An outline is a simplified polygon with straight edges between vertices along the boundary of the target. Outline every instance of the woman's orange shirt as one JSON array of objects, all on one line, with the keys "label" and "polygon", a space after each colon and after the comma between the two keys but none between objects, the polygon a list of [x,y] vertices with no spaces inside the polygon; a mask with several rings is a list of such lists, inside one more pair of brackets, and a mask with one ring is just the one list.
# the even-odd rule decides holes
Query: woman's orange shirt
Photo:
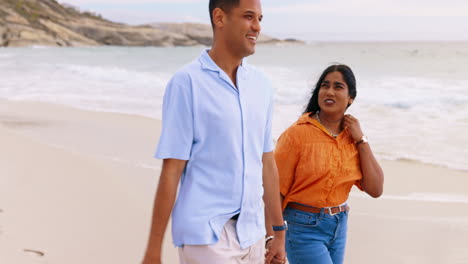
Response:
[{"label": "woman's orange shirt", "polygon": [[290,201],[316,207],[326,207],[337,206],[347,201],[352,186],[357,185],[361,190],[360,181],[362,177],[359,155],[357,148],[348,130],[344,130],[334,139],[321,124],[306,113],[280,136],[275,149],[275,158],[279,172],[280,184],[280,192],[284,197],[283,210]]}]

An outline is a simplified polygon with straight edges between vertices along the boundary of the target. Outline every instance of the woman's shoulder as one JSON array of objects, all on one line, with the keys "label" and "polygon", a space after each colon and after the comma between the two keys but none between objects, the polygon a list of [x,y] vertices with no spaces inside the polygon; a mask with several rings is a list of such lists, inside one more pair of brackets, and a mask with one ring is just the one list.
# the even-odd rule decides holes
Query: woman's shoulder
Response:
[{"label": "woman's shoulder", "polygon": [[314,118],[310,117],[310,113],[303,113],[298,119],[298,120],[293,123],[284,131],[282,135],[285,135],[296,138],[296,137],[310,133],[311,126],[310,125],[316,126],[315,122],[317,121]]},{"label": "woman's shoulder", "polygon": [[318,125],[318,121],[314,118],[313,113],[308,112],[301,115],[296,122],[293,123],[292,127],[295,127],[296,130],[301,131],[307,130],[311,128],[312,127],[317,127]]}]

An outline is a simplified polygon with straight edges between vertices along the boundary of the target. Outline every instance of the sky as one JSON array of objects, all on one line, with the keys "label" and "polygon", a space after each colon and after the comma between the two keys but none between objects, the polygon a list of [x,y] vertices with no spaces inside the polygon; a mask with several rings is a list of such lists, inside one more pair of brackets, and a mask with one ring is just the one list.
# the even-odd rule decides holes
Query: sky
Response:
[{"label": "sky", "polygon": [[[263,0],[262,4],[264,19],[262,23],[262,33],[281,38],[296,38],[307,41],[468,41],[468,1],[464,0],[317,0]],[[97,13],[110,20],[134,25],[159,22],[192,22],[209,24],[208,0],[59,0],[59,2],[73,5],[83,11],[91,11]]]}]

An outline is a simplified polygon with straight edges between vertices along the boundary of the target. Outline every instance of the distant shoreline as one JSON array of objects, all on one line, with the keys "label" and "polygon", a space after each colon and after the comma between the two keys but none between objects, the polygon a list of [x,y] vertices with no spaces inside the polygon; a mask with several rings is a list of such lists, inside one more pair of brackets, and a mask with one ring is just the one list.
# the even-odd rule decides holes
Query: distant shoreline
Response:
[{"label": "distant shoreline", "polygon": [[[60,4],[55,1],[41,0],[33,0],[17,2],[10,0],[0,2],[0,47],[24,47],[37,45],[44,46],[56,46],[60,47],[83,46],[159,46],[163,47],[180,46],[212,45],[212,27],[206,24],[186,23],[177,24],[165,23],[158,23],[134,26],[110,21],[98,15],[88,12],[82,12],[74,7]],[[262,34],[256,43],[305,43],[299,40],[291,39],[282,40]]]}]

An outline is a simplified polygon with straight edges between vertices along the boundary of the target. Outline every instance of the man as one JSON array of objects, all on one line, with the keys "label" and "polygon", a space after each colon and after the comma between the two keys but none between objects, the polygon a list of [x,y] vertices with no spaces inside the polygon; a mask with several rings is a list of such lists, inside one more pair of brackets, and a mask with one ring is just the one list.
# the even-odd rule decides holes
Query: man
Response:
[{"label": "man", "polygon": [[[154,206],[153,218],[150,236],[143,264],[160,263],[162,242],[167,223],[172,210],[172,231],[174,244],[178,247],[181,264],[214,263],[218,264],[251,263],[285,263],[285,226],[282,219],[277,172],[273,154],[273,144],[271,136],[272,92],[268,80],[242,59],[254,53],[261,27],[262,13],[260,0],[211,0],[209,4],[210,16],[214,32],[214,40],[211,50],[202,52],[200,57],[177,72],[168,84],[164,97],[162,131],[156,157],[164,160]],[[272,224],[275,236],[268,251],[264,257],[265,238],[264,203],[268,222]],[[175,203],[179,180],[181,186]]]}]

